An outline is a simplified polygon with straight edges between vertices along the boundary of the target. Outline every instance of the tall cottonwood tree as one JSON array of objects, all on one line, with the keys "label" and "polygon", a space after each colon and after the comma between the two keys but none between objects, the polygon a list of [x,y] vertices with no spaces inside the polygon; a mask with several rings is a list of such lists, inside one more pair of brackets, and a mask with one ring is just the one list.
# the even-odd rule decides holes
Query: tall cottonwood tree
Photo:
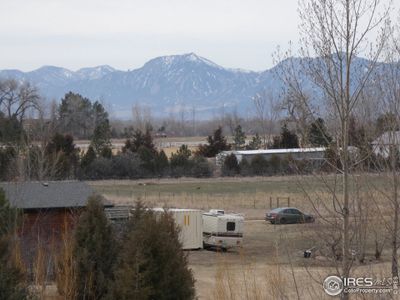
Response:
[{"label": "tall cottonwood tree", "polygon": [[384,111],[382,115],[377,119],[377,137],[374,142],[372,150],[378,157],[373,162],[375,168],[380,171],[379,174],[386,184],[382,186],[371,181],[372,188],[383,198],[389,203],[391,217],[389,222],[387,220],[385,226],[388,230],[391,243],[391,272],[393,277],[399,277],[398,257],[400,222],[400,197],[399,193],[400,185],[399,176],[400,158],[399,154],[400,148],[399,134],[400,122],[400,48],[396,37],[397,32],[394,32],[389,46],[386,50],[385,64],[383,69],[384,71],[377,74],[374,81],[374,85],[378,92],[379,102]]},{"label": "tall cottonwood tree", "polygon": [[13,79],[8,79],[6,80],[0,80],[0,111],[2,111],[8,119],[16,118],[20,123],[22,123],[28,110],[33,109],[35,110],[39,108],[39,102],[40,98],[39,93],[36,87],[32,85],[28,82],[23,82],[21,83]]},{"label": "tall cottonwood tree", "polygon": [[277,119],[279,114],[278,110],[279,108],[276,97],[272,93],[268,91],[264,91],[256,94],[252,99],[254,107],[255,112],[255,116],[259,127],[260,127],[263,140],[264,147],[269,143],[273,133],[275,127],[275,123]]},{"label": "tall cottonwood tree", "polygon": [[[332,212],[341,223],[341,254],[342,258],[341,271],[342,276],[348,277],[352,266],[351,239],[351,219],[350,210],[353,206],[352,199],[350,195],[350,177],[352,170],[352,165],[349,144],[349,123],[352,113],[359,102],[360,96],[371,79],[371,75],[376,68],[389,36],[389,23],[388,8],[382,0],[305,0],[300,2],[300,19],[301,47],[300,54],[304,59],[300,60],[298,68],[305,75],[312,86],[325,101],[326,112],[333,120],[337,120],[335,125],[337,142],[336,151],[340,161],[340,173],[341,178],[340,189],[331,189],[334,210]],[[298,80],[293,82],[293,78],[297,78],[297,71],[289,68],[280,76],[287,84],[289,94],[301,95],[296,98],[300,106],[307,109],[315,118],[316,110],[312,100],[307,95],[306,87]],[[369,60],[357,60],[357,56],[368,54]],[[284,58],[292,57],[290,50]],[[369,49],[369,53],[365,53],[365,49]]]},{"label": "tall cottonwood tree", "polygon": [[76,138],[91,138],[96,127],[102,128],[103,131],[107,131],[107,136],[109,139],[110,132],[109,117],[107,112],[99,101],[91,102],[89,98],[84,97],[77,93],[69,92],[63,98],[58,108],[58,126],[61,133],[66,133],[71,134]]}]

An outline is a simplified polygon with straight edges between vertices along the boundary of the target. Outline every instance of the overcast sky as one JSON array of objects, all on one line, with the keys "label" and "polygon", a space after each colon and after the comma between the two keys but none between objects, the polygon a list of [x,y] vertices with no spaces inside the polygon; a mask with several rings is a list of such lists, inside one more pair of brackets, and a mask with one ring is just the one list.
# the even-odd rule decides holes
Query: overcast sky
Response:
[{"label": "overcast sky", "polygon": [[256,70],[263,70],[272,66],[272,54],[278,45],[286,46],[290,40],[296,42],[298,38],[298,27],[297,0],[123,0],[0,0],[0,69],[13,68],[28,71],[44,65],[55,65],[75,70],[84,67],[107,64],[122,70],[132,69],[140,67],[148,60],[157,56],[194,52],[226,67]]}]

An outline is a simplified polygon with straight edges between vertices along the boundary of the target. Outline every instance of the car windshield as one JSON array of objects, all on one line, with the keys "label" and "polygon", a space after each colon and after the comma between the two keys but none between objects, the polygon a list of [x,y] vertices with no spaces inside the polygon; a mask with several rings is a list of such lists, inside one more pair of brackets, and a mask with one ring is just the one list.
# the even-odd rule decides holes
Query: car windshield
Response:
[{"label": "car windshield", "polygon": [[270,211],[272,213],[279,213],[284,209],[280,208],[276,208]]}]

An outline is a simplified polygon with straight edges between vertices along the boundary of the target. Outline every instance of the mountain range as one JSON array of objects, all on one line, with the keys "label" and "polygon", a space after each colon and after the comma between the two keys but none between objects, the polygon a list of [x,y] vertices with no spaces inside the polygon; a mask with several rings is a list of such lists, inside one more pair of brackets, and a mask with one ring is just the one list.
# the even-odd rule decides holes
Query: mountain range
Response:
[{"label": "mountain range", "polygon": [[277,65],[271,69],[259,72],[225,68],[207,59],[192,53],[158,57],[147,62],[140,68],[127,71],[118,70],[106,65],[72,71],[64,68],[52,66],[44,66],[34,71],[24,72],[17,70],[0,70],[0,78],[13,78],[20,81],[27,80],[38,87],[42,95],[49,99],[59,100],[69,91],[78,93],[92,100],[102,100],[115,116],[121,118],[131,118],[131,108],[136,103],[150,107],[154,116],[165,116],[183,111],[192,111],[194,107],[199,118],[206,118],[214,114],[235,109],[243,114],[253,109],[252,98],[256,93],[267,89],[277,91],[282,88],[282,82],[275,77]]}]

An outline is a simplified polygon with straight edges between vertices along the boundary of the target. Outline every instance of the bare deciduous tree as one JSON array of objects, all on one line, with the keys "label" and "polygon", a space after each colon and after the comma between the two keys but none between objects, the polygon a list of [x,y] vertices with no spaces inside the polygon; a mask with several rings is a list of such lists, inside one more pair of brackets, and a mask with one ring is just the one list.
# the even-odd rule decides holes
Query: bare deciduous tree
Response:
[{"label": "bare deciduous tree", "polygon": [[[376,68],[390,34],[389,25],[388,7],[383,7],[384,3],[380,0],[305,0],[300,3],[301,30],[301,48],[300,53],[303,58],[300,62],[300,69],[312,87],[324,101],[332,120],[337,120],[336,127],[337,148],[336,152],[341,163],[337,168],[341,175],[341,182],[338,182],[340,188],[331,189],[334,213],[341,221],[341,275],[348,278],[354,258],[351,251],[352,223],[351,209],[355,209],[354,199],[350,195],[350,180],[353,164],[351,157],[351,148],[349,144],[349,126],[352,114],[360,100],[360,96],[371,79],[371,75]],[[301,106],[307,108],[312,115],[312,101],[306,97],[300,97],[303,102]],[[304,86],[301,81],[299,86],[294,84],[288,87],[293,89],[292,94],[299,95]],[[369,60],[357,60],[357,55],[368,55]],[[371,35],[375,40],[371,43]],[[292,56],[289,51],[287,57]],[[369,49],[368,54],[365,49]]]},{"label": "bare deciduous tree", "polygon": [[150,128],[153,120],[152,119],[151,108],[147,106],[141,106],[141,105],[137,103],[136,102],[132,108],[133,121],[135,129],[141,130],[143,132]]},{"label": "bare deciduous tree", "polygon": [[21,123],[24,118],[27,111],[31,109],[39,109],[39,99],[40,99],[38,91],[35,87],[28,83],[29,82],[20,83],[15,80],[12,79],[0,80],[0,110],[9,118],[16,117]]},{"label": "bare deciduous tree", "polygon": [[272,140],[272,136],[278,116],[278,106],[276,98],[271,92],[267,91],[262,92],[258,93],[253,97],[253,101],[257,122],[262,131],[262,135],[264,147],[266,147],[268,143]]}]

